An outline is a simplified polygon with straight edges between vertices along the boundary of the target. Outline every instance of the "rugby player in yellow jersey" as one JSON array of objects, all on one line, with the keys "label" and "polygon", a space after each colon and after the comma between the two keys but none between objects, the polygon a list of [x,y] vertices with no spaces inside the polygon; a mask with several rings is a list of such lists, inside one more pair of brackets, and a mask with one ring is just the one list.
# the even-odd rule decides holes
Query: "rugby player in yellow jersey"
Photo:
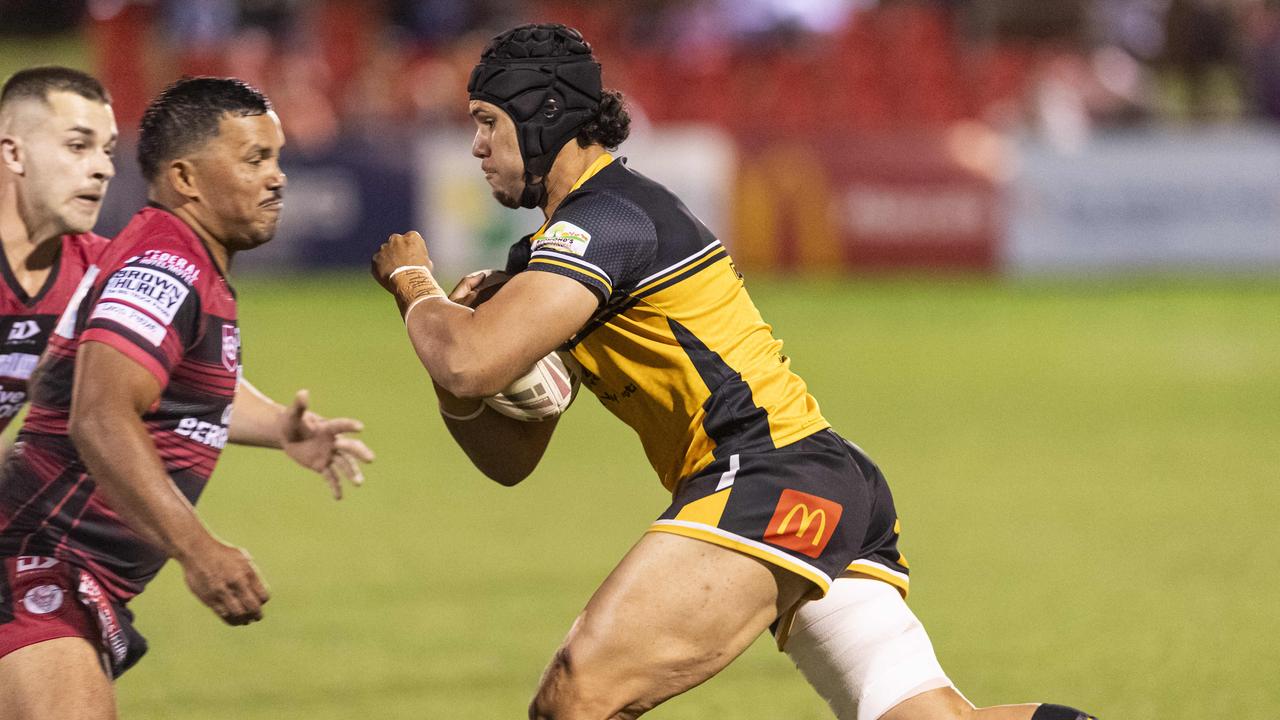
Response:
[{"label": "rugby player in yellow jersey", "polygon": [[904,602],[909,572],[897,548],[898,527],[892,497],[880,471],[863,453],[832,431],[748,296],[724,248],[675,196],[607,152],[626,138],[629,120],[618,93],[602,91],[600,69],[579,32],[560,25],[530,25],[503,33],[491,42],[469,80],[470,110],[477,128],[472,148],[498,201],[509,207],[540,207],[547,218],[542,228],[513,247],[507,270],[515,275],[489,301],[473,310],[457,302],[470,299],[482,277],[469,275],[448,298],[436,283],[423,239],[416,233],[392,236],[374,258],[374,276],[397,298],[413,346],[436,385],[442,413],[452,434],[478,468],[502,484],[516,484],[536,466],[556,422],[526,423],[503,417],[482,403],[555,349],[568,351],[590,391],[638,434],[650,461],[674,500],[587,603],[548,667],[530,709],[530,718],[562,720],[633,718],[718,673],[768,627],[841,719],[1084,720],[1088,715],[1066,706],[1033,704],[976,709],[955,689],[937,662],[926,633]]}]

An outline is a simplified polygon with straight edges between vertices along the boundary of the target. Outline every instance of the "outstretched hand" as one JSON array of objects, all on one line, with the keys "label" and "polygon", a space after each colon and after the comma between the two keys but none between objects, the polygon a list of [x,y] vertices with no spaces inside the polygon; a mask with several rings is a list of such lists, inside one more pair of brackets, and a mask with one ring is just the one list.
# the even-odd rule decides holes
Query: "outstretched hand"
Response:
[{"label": "outstretched hand", "polygon": [[325,418],[309,410],[309,391],[299,389],[291,406],[286,410],[282,419],[282,448],[287,455],[300,465],[321,474],[329,484],[335,499],[342,499],[342,479],[357,487],[365,481],[359,464],[373,462],[375,455],[362,441],[345,435],[363,430],[363,422],[349,418]]}]

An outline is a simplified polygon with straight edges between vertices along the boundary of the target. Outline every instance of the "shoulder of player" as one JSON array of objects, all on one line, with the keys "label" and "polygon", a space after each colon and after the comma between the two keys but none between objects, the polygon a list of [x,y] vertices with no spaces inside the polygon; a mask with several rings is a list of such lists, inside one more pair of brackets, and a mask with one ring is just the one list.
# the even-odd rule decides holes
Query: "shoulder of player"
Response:
[{"label": "shoulder of player", "polygon": [[88,232],[77,234],[70,234],[66,236],[67,244],[77,248],[83,248],[87,250],[100,250],[108,245],[111,241],[111,239],[93,232]]},{"label": "shoulder of player", "polygon": [[627,198],[607,190],[592,189],[567,198],[548,221],[544,229],[531,240],[530,247],[534,255],[547,252],[593,258],[602,257],[601,253],[615,256],[618,248],[627,248],[627,256],[648,252],[657,244],[657,231],[655,223],[641,208]]},{"label": "shoulder of player", "polygon": [[547,226],[548,232],[558,223],[566,223],[587,228],[593,232],[618,231],[623,230],[640,231],[647,235],[655,232],[656,223],[651,213],[627,192],[614,188],[582,188],[568,196],[552,216]]},{"label": "shoulder of player", "polygon": [[123,267],[146,267],[161,271],[196,289],[216,282],[220,275],[207,249],[194,231],[178,218],[163,210],[147,207],[137,215],[109,246],[99,260],[104,273],[109,274]]},{"label": "shoulder of player", "polygon": [[97,261],[103,254],[111,242],[109,238],[90,232],[86,233],[67,235],[63,248],[63,252],[72,254],[84,264],[89,264]]}]

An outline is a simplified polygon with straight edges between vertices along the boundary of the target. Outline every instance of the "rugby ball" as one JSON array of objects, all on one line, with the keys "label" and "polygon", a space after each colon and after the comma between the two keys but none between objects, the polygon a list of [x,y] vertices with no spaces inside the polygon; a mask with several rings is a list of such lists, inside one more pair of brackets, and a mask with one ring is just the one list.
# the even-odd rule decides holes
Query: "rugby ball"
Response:
[{"label": "rugby ball", "polygon": [[579,387],[579,380],[559,352],[552,352],[534,365],[532,369],[513,382],[499,394],[484,399],[484,403],[502,415],[526,422],[538,422],[557,417],[567,409],[573,400]]}]

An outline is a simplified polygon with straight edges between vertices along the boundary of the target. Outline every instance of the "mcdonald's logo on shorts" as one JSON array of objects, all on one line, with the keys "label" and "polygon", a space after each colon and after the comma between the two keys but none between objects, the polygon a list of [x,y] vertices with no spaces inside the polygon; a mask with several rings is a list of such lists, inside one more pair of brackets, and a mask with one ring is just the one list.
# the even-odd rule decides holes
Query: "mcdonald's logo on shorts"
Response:
[{"label": "mcdonald's logo on shorts", "polygon": [[768,543],[795,551],[816,559],[823,551],[833,535],[842,513],[842,505],[828,500],[795,490],[785,489],[782,493],[763,539]]}]

